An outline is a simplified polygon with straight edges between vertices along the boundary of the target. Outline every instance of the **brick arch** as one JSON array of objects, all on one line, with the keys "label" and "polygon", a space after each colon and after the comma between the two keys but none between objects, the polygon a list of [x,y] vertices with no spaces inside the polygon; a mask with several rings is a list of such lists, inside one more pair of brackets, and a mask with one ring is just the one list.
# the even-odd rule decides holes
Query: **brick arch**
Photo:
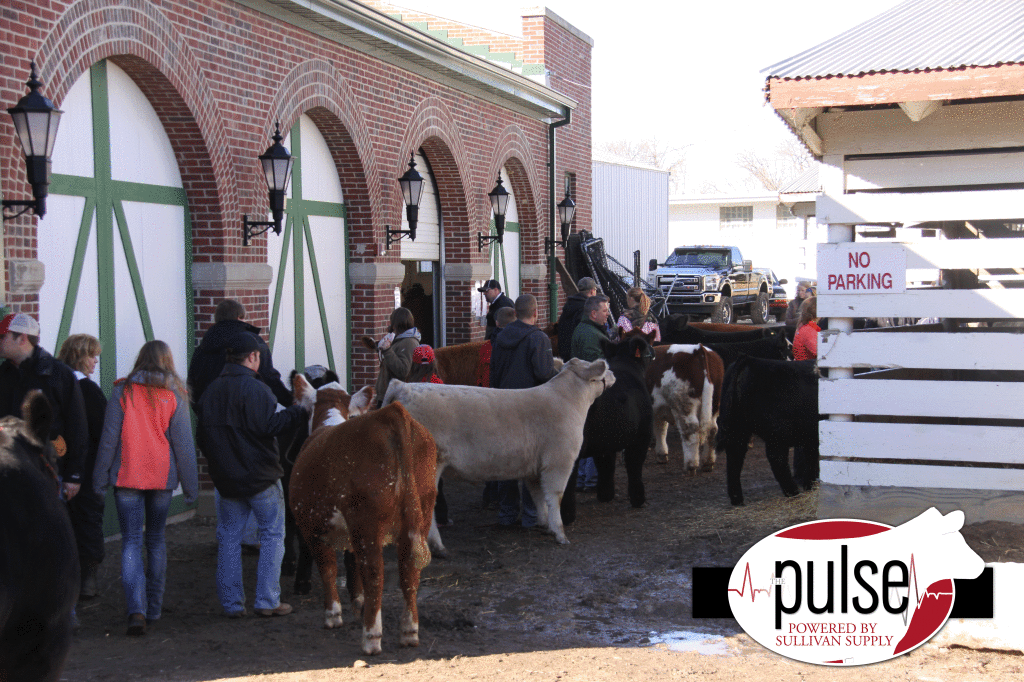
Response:
[{"label": "brick arch", "polygon": [[443,212],[445,248],[445,261],[466,261],[469,255],[469,237],[480,223],[480,203],[468,200],[468,193],[474,185],[466,174],[469,157],[455,121],[450,111],[438,97],[427,97],[412,114],[409,125],[398,150],[398,158],[392,174],[382,179],[384,197],[389,197],[387,204],[389,216],[399,225],[404,206],[396,179],[404,173],[408,163],[408,153],[422,148],[430,163]]},{"label": "brick arch", "polygon": [[[541,179],[537,173],[537,167],[525,135],[519,126],[510,125],[500,133],[489,168],[489,177],[497,178],[501,168],[505,167],[511,182],[520,223],[521,249],[524,256],[523,263],[533,263],[542,262],[544,258],[543,250],[535,246],[542,242],[547,233],[541,209]],[[489,210],[488,204],[484,210]],[[486,196],[482,199],[487,202]]]},{"label": "brick arch", "polygon": [[[304,113],[312,119],[325,139],[337,169],[346,207],[346,224],[349,252],[353,262],[374,261],[375,245],[380,239],[373,226],[382,224],[384,211],[379,184],[371,180],[381,176],[368,127],[357,100],[347,82],[329,61],[317,59],[298,64],[283,80],[277,96],[273,100],[271,112],[279,112],[283,130],[287,130]],[[273,121],[267,120],[267,130],[272,131]]]},{"label": "brick arch", "polygon": [[235,213],[239,204],[239,188],[232,164],[230,145],[211,93],[212,89],[188,43],[174,28],[169,18],[148,0],[123,0],[113,7],[102,0],[79,0],[70,4],[56,21],[46,39],[40,46],[37,59],[52,99],[61,101],[75,82],[96,62],[107,58],[127,72],[154,108],[171,143],[187,197],[193,232],[193,260],[200,263],[221,260],[226,254],[223,248],[210,248],[204,244],[223,244],[226,232],[240,240],[235,220],[226,219]]}]

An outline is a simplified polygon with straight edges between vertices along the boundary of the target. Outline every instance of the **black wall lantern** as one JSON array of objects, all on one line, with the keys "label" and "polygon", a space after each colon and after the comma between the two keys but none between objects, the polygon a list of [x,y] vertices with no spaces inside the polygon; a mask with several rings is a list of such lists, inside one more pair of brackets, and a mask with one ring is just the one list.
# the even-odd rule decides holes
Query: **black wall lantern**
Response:
[{"label": "black wall lantern", "polygon": [[288,150],[281,143],[283,137],[280,132],[279,122],[275,122],[274,143],[259,158],[269,191],[269,202],[273,220],[269,222],[248,221],[247,215],[243,215],[243,246],[249,246],[251,239],[272,229],[280,236],[283,217],[285,197],[294,161]]},{"label": "black wall lantern", "polygon": [[554,246],[559,244],[564,250],[567,246],[567,241],[574,216],[575,210],[575,203],[570,196],[569,189],[567,185],[565,196],[563,200],[557,204],[561,233],[561,241],[551,242],[550,239],[546,239],[545,250],[550,250],[553,254]]},{"label": "black wall lantern", "polygon": [[505,218],[510,196],[509,192],[503,187],[502,179],[499,174],[496,185],[488,194],[494,216],[496,235],[484,235],[478,232],[478,252],[483,250],[484,246],[496,242],[502,245],[505,226]]},{"label": "black wall lantern", "polygon": [[48,194],[52,164],[51,157],[62,111],[55,108],[52,102],[38,91],[43,86],[37,77],[36,66],[32,61],[30,78],[26,84],[31,91],[15,105],[7,110],[11,116],[25,157],[27,179],[33,190],[33,200],[2,200],[3,210],[21,207],[21,211],[8,215],[4,212],[3,219],[16,217],[30,210],[40,217],[45,215],[45,200]]},{"label": "black wall lantern", "polygon": [[408,235],[411,241],[415,241],[418,216],[418,208],[423,188],[423,178],[417,170],[414,159],[415,153],[411,151],[409,166],[405,173],[398,179],[406,207],[406,215],[409,226],[408,230],[393,229],[386,225],[386,245],[389,250],[393,243],[399,242],[404,235]]}]

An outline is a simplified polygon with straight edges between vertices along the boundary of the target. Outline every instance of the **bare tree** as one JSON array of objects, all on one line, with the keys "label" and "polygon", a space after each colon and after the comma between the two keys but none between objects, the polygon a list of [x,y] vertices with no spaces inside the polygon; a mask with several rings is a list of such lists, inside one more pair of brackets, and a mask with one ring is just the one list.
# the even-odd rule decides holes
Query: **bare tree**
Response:
[{"label": "bare tree", "polygon": [[749,178],[768,191],[777,191],[809,169],[814,160],[807,151],[797,140],[789,139],[779,144],[772,155],[763,155],[751,150],[739,153],[736,158],[736,164],[749,174]]},{"label": "bare tree", "polygon": [[684,145],[680,147],[672,147],[654,137],[637,141],[625,140],[619,140],[602,144],[600,150],[626,160],[637,161],[670,172],[670,194],[681,194],[685,188],[685,150],[691,145]]}]

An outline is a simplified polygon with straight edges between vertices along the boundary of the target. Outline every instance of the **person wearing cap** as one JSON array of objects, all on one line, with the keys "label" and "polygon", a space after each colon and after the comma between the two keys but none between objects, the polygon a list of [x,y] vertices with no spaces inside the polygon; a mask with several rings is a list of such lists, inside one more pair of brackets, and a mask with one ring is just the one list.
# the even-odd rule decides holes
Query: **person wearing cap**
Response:
[{"label": "person wearing cap", "polygon": [[558,355],[566,362],[572,358],[571,347],[572,337],[577,326],[583,318],[583,309],[587,299],[598,293],[598,284],[592,277],[582,277],[577,284],[578,292],[569,296],[564,305],[557,323],[558,339]]},{"label": "person wearing cap", "polygon": [[85,405],[80,386],[71,368],[59,361],[39,345],[40,327],[35,319],[24,313],[13,313],[4,317],[0,323],[0,356],[4,361],[0,366],[0,417],[7,416],[22,417],[21,407],[28,392],[36,388],[45,395],[53,408],[53,422],[50,429],[50,436],[60,457],[58,472],[61,482],[61,492],[67,501],[75,497],[80,489],[89,440]]},{"label": "person wearing cap", "polygon": [[485,340],[489,340],[497,332],[497,326],[495,320],[495,313],[500,309],[504,307],[514,307],[514,302],[506,295],[502,291],[500,283],[494,279],[490,279],[481,287],[476,290],[483,293],[489,304],[486,319],[486,323]]},{"label": "person wearing cap", "polygon": [[226,615],[235,619],[245,614],[245,597],[242,584],[241,539],[250,512],[254,514],[259,528],[260,549],[254,610],[260,616],[284,616],[293,610],[289,604],[280,601],[280,573],[284,550],[285,507],[281,479],[283,473],[276,438],[281,433],[295,428],[310,415],[305,407],[298,403],[278,411],[278,399],[258,374],[261,361],[261,344],[252,332],[241,331],[226,345],[226,362],[220,376],[209,384],[198,403],[198,443],[209,464],[209,474],[217,490],[217,522],[218,556],[216,581],[218,596]]},{"label": "person wearing cap", "polygon": [[[543,384],[556,374],[550,340],[546,334],[536,326],[538,315],[536,298],[528,293],[517,298],[515,305],[516,320],[507,325],[495,339],[491,358],[490,383],[491,388],[512,389],[531,388]],[[531,527],[537,524],[536,507],[526,487],[520,491],[520,482],[512,480],[499,482],[499,524],[508,527],[513,526],[520,511],[520,499],[522,499],[522,527]]]},{"label": "person wearing cap", "polygon": [[246,310],[237,300],[226,299],[219,302],[215,310],[214,319],[215,323],[206,331],[194,354],[188,369],[188,382],[193,410],[195,408],[208,385],[220,375],[225,363],[225,350],[232,339],[241,332],[249,332],[256,336],[260,347],[261,361],[258,373],[265,383],[271,388],[278,402],[286,407],[292,405],[294,399],[290,391],[282,382],[280,373],[274,367],[270,349],[260,336],[260,329],[244,321]]}]

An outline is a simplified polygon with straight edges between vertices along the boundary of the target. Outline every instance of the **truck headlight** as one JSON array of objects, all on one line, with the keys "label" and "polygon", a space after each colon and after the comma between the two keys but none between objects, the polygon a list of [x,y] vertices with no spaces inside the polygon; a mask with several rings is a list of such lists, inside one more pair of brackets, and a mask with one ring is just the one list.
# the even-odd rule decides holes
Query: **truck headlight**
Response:
[{"label": "truck headlight", "polygon": [[704,278],[704,290],[718,290],[720,282],[720,275],[705,275]]}]

